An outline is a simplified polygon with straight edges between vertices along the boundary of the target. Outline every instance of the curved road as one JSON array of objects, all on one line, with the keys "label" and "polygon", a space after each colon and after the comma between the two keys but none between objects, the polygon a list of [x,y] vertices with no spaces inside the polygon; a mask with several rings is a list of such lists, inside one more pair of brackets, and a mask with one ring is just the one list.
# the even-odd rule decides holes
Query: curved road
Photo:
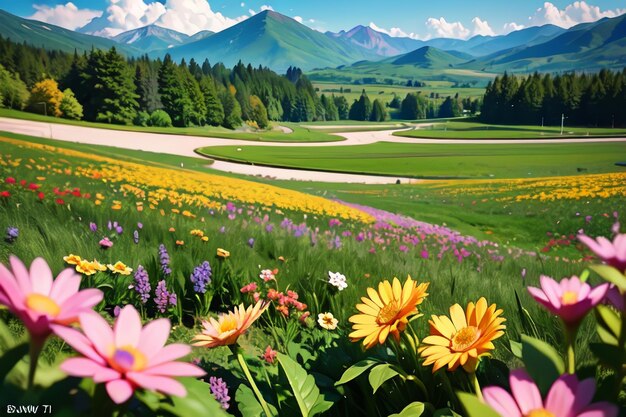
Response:
[{"label": "curved road", "polygon": [[[411,143],[416,144],[513,144],[532,143],[536,144],[549,143],[620,142],[626,142],[626,138],[589,138],[501,140],[427,139],[398,137],[391,134],[399,129],[392,130],[340,133],[335,134],[345,138],[345,141],[333,142],[301,143],[260,142],[232,139],[111,130],[79,126],[30,121],[7,118],[0,118],[0,130],[14,133],[79,143],[113,146],[121,148],[184,156],[199,157],[193,150],[207,146],[274,146],[278,147],[299,146],[315,147],[364,145],[379,142]],[[394,183],[399,179],[402,183],[417,182],[409,178],[324,172],[308,170],[285,169],[215,161],[211,168],[222,171],[248,175],[273,177],[277,179],[328,182],[383,184]]]}]

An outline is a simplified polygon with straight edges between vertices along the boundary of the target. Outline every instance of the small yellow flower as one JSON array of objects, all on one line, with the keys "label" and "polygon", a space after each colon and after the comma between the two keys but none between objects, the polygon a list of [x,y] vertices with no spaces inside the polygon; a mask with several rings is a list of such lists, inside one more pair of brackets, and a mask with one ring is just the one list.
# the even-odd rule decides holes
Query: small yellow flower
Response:
[{"label": "small yellow flower", "polygon": [[190,234],[193,236],[203,237],[204,236],[204,232],[203,231],[198,229],[193,229],[195,230],[191,230]]},{"label": "small yellow flower", "polygon": [[107,270],[107,266],[102,264],[97,260],[94,259],[91,263],[94,269],[99,271],[103,272]]},{"label": "small yellow flower", "polygon": [[81,260],[75,267],[76,271],[87,276],[93,275],[97,272],[94,266],[91,262],[85,260]]},{"label": "small yellow flower", "polygon": [[327,330],[334,330],[337,328],[338,320],[334,317],[332,313],[328,312],[324,313],[322,313],[318,314],[318,322],[321,327]]},{"label": "small yellow flower", "polygon": [[182,240],[176,240],[176,245],[181,246],[185,245],[184,244],[184,241]]},{"label": "small yellow flower", "polygon": [[99,200],[95,200],[94,203],[96,205],[100,205],[103,203]]},{"label": "small yellow flower", "polygon": [[174,227],[170,227],[169,230],[169,232],[175,232],[175,228]]},{"label": "small yellow flower", "polygon": [[218,248],[217,251],[217,255],[218,257],[226,259],[226,258],[230,257],[230,252],[221,248]]},{"label": "small yellow flower", "polygon": [[63,257],[63,259],[67,264],[72,265],[77,265],[81,262],[82,258],[80,256],[72,254],[68,254],[70,255]]},{"label": "small yellow flower", "polygon": [[204,236],[200,239],[204,242],[208,242],[209,239],[208,236]]},{"label": "small yellow flower", "polygon": [[115,273],[122,275],[130,275],[133,270],[120,261],[119,261],[114,264],[115,265],[109,264],[107,265],[108,269]]}]

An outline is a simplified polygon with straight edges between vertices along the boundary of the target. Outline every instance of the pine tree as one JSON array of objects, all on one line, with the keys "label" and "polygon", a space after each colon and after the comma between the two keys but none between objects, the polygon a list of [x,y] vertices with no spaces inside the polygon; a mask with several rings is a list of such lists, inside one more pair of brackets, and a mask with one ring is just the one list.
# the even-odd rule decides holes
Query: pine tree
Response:
[{"label": "pine tree", "polygon": [[253,95],[250,96],[251,118],[252,121],[256,122],[259,128],[265,129],[269,126],[269,122],[267,113],[267,109],[259,97]]},{"label": "pine tree", "polygon": [[221,102],[218,96],[213,80],[210,77],[206,76],[200,80],[200,88],[204,96],[206,111],[206,121],[209,125],[216,126],[222,125],[224,122],[224,110]]},{"label": "pine tree", "polygon": [[234,95],[236,92],[235,88],[231,85],[228,89],[224,89],[220,94],[220,98],[222,102],[223,107],[225,116],[224,119],[224,126],[230,129],[234,129],[242,125],[242,117],[241,108],[239,104]]},{"label": "pine tree", "polygon": [[63,91],[63,97],[60,104],[61,117],[74,120],[78,120],[82,119],[83,115],[83,106],[79,103],[71,89],[68,88]]},{"label": "pine tree", "polygon": [[384,107],[382,103],[377,99],[375,99],[373,103],[371,115],[369,120],[375,122],[380,122],[385,121],[387,115]]},{"label": "pine tree", "polygon": [[168,113],[172,120],[173,126],[186,126],[188,121],[187,119],[191,103],[188,97],[182,81],[179,76],[179,72],[170,55],[167,53],[159,71],[158,77],[159,91],[164,110]]}]

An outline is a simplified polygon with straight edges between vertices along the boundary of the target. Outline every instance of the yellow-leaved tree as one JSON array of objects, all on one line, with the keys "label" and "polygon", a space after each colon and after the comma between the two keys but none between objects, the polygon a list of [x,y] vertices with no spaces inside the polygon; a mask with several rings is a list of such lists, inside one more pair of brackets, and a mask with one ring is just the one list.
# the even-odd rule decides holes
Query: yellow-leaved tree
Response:
[{"label": "yellow-leaved tree", "polygon": [[61,117],[62,112],[60,108],[63,97],[63,93],[59,90],[58,83],[52,79],[45,79],[36,83],[31,91],[31,95],[29,101],[29,108],[34,112]]}]

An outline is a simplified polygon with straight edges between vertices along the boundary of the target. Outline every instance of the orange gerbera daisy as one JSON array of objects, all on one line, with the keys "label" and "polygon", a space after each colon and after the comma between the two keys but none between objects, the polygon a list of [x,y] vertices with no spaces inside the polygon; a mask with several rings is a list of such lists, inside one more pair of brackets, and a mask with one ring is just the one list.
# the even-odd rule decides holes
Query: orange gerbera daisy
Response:
[{"label": "orange gerbera daisy", "polygon": [[220,314],[217,320],[209,317],[209,321],[202,321],[203,328],[202,333],[194,336],[193,340],[197,341],[192,345],[211,348],[219,346],[233,345],[240,336],[256,321],[269,305],[260,300],[254,306],[250,306],[246,309],[242,303],[231,312]]},{"label": "orange gerbera daisy", "polygon": [[482,297],[476,303],[470,302],[465,312],[459,304],[453,305],[450,309],[450,317],[443,315],[439,316],[433,315],[430,321],[430,335],[422,341],[423,345],[418,350],[421,355],[425,359],[424,366],[434,364],[433,373],[447,365],[449,371],[454,371],[460,365],[468,372],[474,372],[480,356],[484,355],[495,348],[492,342],[503,335],[506,327],[503,323],[507,321],[501,315],[504,310],[498,309],[495,304],[488,306],[486,299]]},{"label": "orange gerbera daisy", "polygon": [[357,304],[356,308],[363,314],[354,315],[348,319],[353,325],[353,331],[349,336],[353,342],[363,339],[363,343],[367,350],[378,343],[383,344],[391,333],[397,341],[400,337],[400,333],[406,328],[409,317],[418,314],[417,306],[421,303],[428,294],[426,293],[429,283],[417,284],[409,275],[403,286],[398,279],[394,278],[392,283],[386,280],[378,284],[378,292],[372,288],[367,289],[369,298],[361,297],[363,304]]}]

